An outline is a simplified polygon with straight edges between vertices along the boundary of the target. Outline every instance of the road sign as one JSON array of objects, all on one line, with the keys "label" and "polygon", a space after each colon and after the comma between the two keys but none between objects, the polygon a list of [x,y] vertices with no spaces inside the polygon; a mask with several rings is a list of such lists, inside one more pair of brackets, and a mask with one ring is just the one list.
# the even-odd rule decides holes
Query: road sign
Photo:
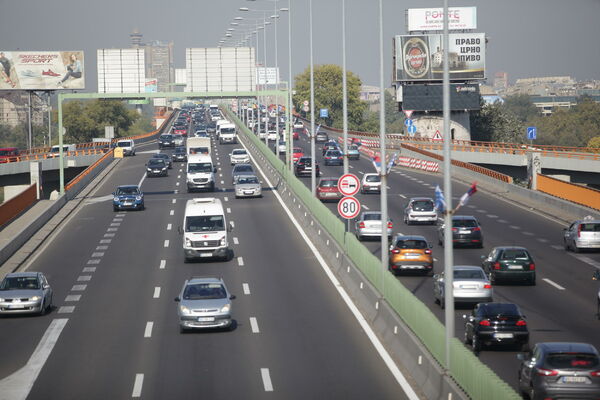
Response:
[{"label": "road sign", "polygon": [[328,113],[328,109],[320,109],[320,117],[323,118],[327,118],[329,117]]},{"label": "road sign", "polygon": [[347,197],[343,197],[338,203],[338,212],[342,218],[348,219],[352,219],[356,217],[360,212],[361,206],[359,201],[354,197],[349,196]]},{"label": "road sign", "polygon": [[305,112],[309,112],[309,106],[305,105],[303,108],[304,113]]},{"label": "road sign", "polygon": [[534,126],[529,126],[531,127],[527,127],[527,139],[530,140],[535,140],[537,136],[537,128]]},{"label": "road sign", "polygon": [[443,141],[443,138],[439,130],[436,130],[436,131],[432,139],[434,141]]},{"label": "road sign", "polygon": [[413,120],[409,118],[406,118],[404,122],[405,126],[409,127],[409,126],[413,125]]},{"label": "road sign", "polygon": [[307,100],[306,99],[303,103],[304,106],[308,106],[309,105],[309,101]]},{"label": "road sign", "polygon": [[404,114],[405,114],[406,118],[410,119],[411,116],[414,111],[415,110],[403,110]]},{"label": "road sign", "polygon": [[417,130],[416,125],[409,125],[407,129],[408,133],[412,136],[414,136],[414,134],[415,134]]},{"label": "road sign", "polygon": [[357,176],[353,174],[344,174],[338,181],[338,188],[341,193],[345,196],[353,196],[359,191],[360,187],[360,182]]}]

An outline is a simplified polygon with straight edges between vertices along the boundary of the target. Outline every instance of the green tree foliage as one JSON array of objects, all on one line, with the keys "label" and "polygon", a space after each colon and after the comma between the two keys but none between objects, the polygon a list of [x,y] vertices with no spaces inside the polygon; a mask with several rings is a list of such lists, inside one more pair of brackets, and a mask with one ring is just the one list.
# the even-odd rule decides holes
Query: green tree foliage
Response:
[{"label": "green tree foliage", "polygon": [[525,125],[513,114],[507,111],[505,107],[499,102],[491,104],[483,104],[480,111],[471,113],[471,139],[477,141],[523,143],[525,139]]},{"label": "green tree foliage", "polygon": [[544,117],[540,116],[533,121],[533,125],[538,127],[538,139],[537,143],[542,144],[566,146],[587,146],[591,139],[600,135],[600,105],[589,98],[583,98],[580,103],[570,109],[563,109],[555,111],[549,116]]},{"label": "green tree foliage", "polygon": [[[402,133],[404,130],[404,114],[398,110],[398,104],[391,93],[387,89],[384,93],[385,99],[385,114],[386,132],[391,133]],[[366,109],[363,120],[359,130],[369,132],[379,132],[379,111],[372,111]]]},{"label": "green tree foliage", "polygon": [[[340,66],[329,64],[325,65],[314,65],[315,122],[327,125],[342,128],[343,124],[342,71]],[[351,71],[347,71],[348,124],[350,130],[357,130],[362,124],[365,111],[367,107],[366,103],[360,100],[361,79]],[[310,101],[310,70],[308,67],[305,71],[295,77],[295,87],[296,93],[293,97],[294,108],[297,112],[301,112],[305,100]],[[319,111],[322,107],[328,109],[329,118],[319,118]]]},{"label": "green tree foliage", "polygon": [[540,113],[531,100],[530,96],[526,94],[519,94],[517,95],[507,96],[502,104],[502,108],[509,114],[514,115],[520,122],[524,123],[532,120],[536,118]]},{"label": "green tree foliage", "polygon": [[587,147],[600,149],[600,136],[595,136],[588,141],[587,146]]}]

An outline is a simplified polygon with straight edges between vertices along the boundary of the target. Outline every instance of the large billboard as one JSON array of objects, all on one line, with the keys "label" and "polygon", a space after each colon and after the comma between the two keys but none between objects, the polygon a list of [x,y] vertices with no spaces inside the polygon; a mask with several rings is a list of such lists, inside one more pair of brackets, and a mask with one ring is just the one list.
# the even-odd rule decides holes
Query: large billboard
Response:
[{"label": "large billboard", "polygon": [[280,82],[279,75],[279,68],[270,67],[264,68],[266,67],[257,67],[257,81],[258,85],[276,85]]},{"label": "large billboard", "polygon": [[223,48],[186,48],[186,92],[223,92],[256,91],[256,72],[254,47],[225,47]]},{"label": "large billboard", "polygon": [[0,51],[0,90],[49,90],[72,89],[85,89],[84,56],[83,51]]},{"label": "large billboard", "polygon": [[[404,110],[423,111],[443,111],[443,88],[441,84],[429,85],[417,84],[411,85],[409,84],[402,86],[402,107]],[[480,92],[478,84],[450,84],[450,106],[452,111],[475,110],[480,110]]]},{"label": "large billboard", "polygon": [[97,49],[98,93],[142,93],[147,92],[147,80],[145,76],[145,53],[143,48],[137,48],[133,49]]},{"label": "large billboard", "polygon": [[[408,32],[419,31],[439,31],[443,30],[444,15],[443,8],[418,8],[414,9],[408,9],[407,19]],[[472,30],[477,29],[477,20],[476,7],[450,7],[448,10],[448,17],[449,30]]]},{"label": "large billboard", "polygon": [[[430,35],[403,35],[395,36],[394,47],[395,72],[394,81],[434,81],[443,79],[443,35],[438,34]],[[458,33],[449,35],[449,72],[451,80],[476,80],[485,79],[485,33]]]}]

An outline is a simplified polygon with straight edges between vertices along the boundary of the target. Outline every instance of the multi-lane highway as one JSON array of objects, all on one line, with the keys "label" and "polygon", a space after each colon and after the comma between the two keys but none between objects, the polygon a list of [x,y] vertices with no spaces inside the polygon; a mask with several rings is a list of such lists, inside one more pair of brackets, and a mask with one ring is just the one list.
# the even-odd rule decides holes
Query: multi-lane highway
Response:
[{"label": "multi-lane highway", "polygon": [[[600,322],[596,317],[596,298],[599,285],[591,279],[594,270],[600,267],[600,253],[575,254],[564,250],[562,239],[562,229],[567,226],[561,222],[541,215],[533,209],[505,201],[491,193],[480,190],[471,199],[468,205],[456,214],[475,215],[481,223],[484,236],[484,249],[459,248],[454,251],[455,265],[481,265],[481,256],[489,254],[492,247],[502,245],[517,245],[527,247],[534,257],[537,273],[537,286],[494,285],[494,301],[517,303],[526,316],[531,336],[530,343],[546,341],[570,341],[591,343],[600,349]],[[406,168],[394,167],[388,181],[388,204],[390,216],[394,223],[394,233],[424,235],[434,246],[435,272],[443,271],[444,263],[443,248],[437,244],[437,226],[423,225],[404,225],[402,216],[404,208],[410,197],[426,196],[433,198],[436,184],[442,186],[442,174],[427,173]],[[478,356],[510,385],[516,388],[518,363],[516,349],[486,349]],[[432,278],[419,276],[398,276],[403,284],[429,307],[443,323],[444,313],[440,306],[434,303]],[[369,158],[362,156],[360,160],[350,162],[350,171],[360,178],[365,173],[375,171]],[[321,146],[317,144],[317,160],[320,165],[322,176],[334,177],[343,175],[343,166],[325,166],[321,154]],[[358,195],[364,210],[380,210],[380,196],[372,194]],[[468,308],[457,308],[455,315],[456,336],[462,340],[464,333],[464,315],[470,312]],[[453,205],[467,190],[469,185],[454,181],[453,192]],[[301,135],[300,141],[295,141],[294,146],[302,147],[306,155],[310,155],[310,144],[306,137]],[[380,255],[380,241],[363,242],[375,254]],[[332,212],[337,213],[336,203],[327,203]],[[310,177],[301,179],[310,187]],[[331,138],[338,135],[330,131]]]},{"label": "multi-lane highway", "polygon": [[[217,193],[190,194],[185,191],[185,163],[176,163],[166,178],[145,178],[145,163],[158,148],[155,143],[138,146],[137,156],[124,158],[92,192],[82,207],[72,214],[27,266],[28,271],[44,271],[54,289],[54,310],[45,316],[1,318],[0,323],[0,398],[57,399],[115,399],[260,398],[305,399],[329,398],[360,399],[366,398],[389,399],[407,398],[396,370],[387,365],[355,317],[326,276],[320,263],[280,205],[272,188],[264,181],[263,199],[235,199],[232,190],[228,152],[239,145],[213,145],[213,157],[218,167]],[[186,201],[195,196],[215,196],[222,200],[230,221],[235,225],[232,235],[234,258],[229,262],[211,261],[184,264],[180,228]],[[215,331],[180,334],[175,300],[185,279],[197,275],[221,276],[235,296],[233,313],[236,323],[233,331]],[[146,209],[138,212],[113,212],[110,195],[119,184],[139,184],[144,192]]]}]

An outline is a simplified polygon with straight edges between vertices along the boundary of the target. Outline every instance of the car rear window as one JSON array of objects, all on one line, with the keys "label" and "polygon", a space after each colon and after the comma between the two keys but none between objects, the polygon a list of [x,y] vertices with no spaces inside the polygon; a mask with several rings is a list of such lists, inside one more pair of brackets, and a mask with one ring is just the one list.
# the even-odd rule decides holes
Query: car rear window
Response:
[{"label": "car rear window", "polygon": [[398,240],[396,244],[396,247],[400,249],[424,249],[428,248],[427,242],[426,242],[422,240]]},{"label": "car rear window", "polygon": [[249,165],[239,165],[235,167],[234,166],[234,171],[237,172],[253,172],[253,168]]},{"label": "car rear window", "polygon": [[237,155],[243,155],[247,154],[246,151],[247,150],[239,149],[237,150],[233,150],[232,154]]},{"label": "car rear window", "polygon": [[546,356],[545,366],[554,369],[573,369],[584,370],[597,368],[600,363],[598,358],[595,354],[583,353],[552,353]]},{"label": "car rear window", "polygon": [[422,200],[424,201],[418,200],[420,201],[414,201],[412,204],[412,209],[415,211],[433,211],[434,207],[434,205],[432,201],[426,200]]},{"label": "car rear window", "polygon": [[366,179],[367,182],[380,182],[381,180],[379,175],[370,175],[372,176],[367,176]]},{"label": "car rear window", "polygon": [[377,213],[373,213],[369,214],[365,214],[363,218],[366,221],[371,220],[375,220],[380,221],[381,219],[381,214]]},{"label": "car rear window", "polygon": [[600,223],[582,223],[581,225],[581,229],[579,229],[583,232],[600,232]]},{"label": "car rear window", "polygon": [[491,303],[483,306],[484,314],[488,316],[508,317],[513,316],[520,316],[520,312],[515,304]]},{"label": "car rear window", "polygon": [[332,180],[323,180],[320,182],[320,186],[323,187],[336,187],[338,184],[338,180],[334,179],[330,179]]},{"label": "car rear window", "polygon": [[528,260],[531,258],[530,257],[527,251],[523,250],[511,249],[507,250],[505,250],[501,252],[500,259],[503,260]]},{"label": "car rear window", "polygon": [[455,279],[485,279],[485,276],[482,270],[454,270],[454,274],[453,274]]},{"label": "car rear window", "polygon": [[477,227],[477,224],[476,220],[472,219],[456,219],[454,220],[453,221],[453,227]]}]

